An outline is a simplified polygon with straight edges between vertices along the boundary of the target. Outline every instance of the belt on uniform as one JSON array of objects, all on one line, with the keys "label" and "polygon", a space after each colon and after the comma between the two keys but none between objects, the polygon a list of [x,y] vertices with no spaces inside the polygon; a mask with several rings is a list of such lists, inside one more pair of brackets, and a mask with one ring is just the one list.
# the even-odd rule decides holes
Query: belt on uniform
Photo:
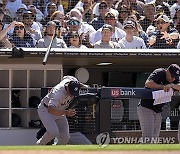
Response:
[{"label": "belt on uniform", "polygon": [[43,102],[44,107],[48,108],[48,105],[47,105],[44,103]]}]

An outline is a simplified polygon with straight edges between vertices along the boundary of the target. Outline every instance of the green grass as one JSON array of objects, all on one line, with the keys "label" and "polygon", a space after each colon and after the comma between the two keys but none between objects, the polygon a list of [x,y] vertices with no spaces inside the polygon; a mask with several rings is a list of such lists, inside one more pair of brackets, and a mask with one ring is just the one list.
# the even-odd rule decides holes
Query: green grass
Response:
[{"label": "green grass", "polygon": [[101,148],[97,145],[76,145],[52,146],[0,146],[0,150],[72,150],[89,151],[108,151],[106,150],[113,151],[122,151],[139,150],[145,150],[150,151],[154,150],[169,151],[175,151],[179,150],[180,152],[180,144],[144,144],[121,144],[117,145],[108,145],[107,147],[103,148]]}]

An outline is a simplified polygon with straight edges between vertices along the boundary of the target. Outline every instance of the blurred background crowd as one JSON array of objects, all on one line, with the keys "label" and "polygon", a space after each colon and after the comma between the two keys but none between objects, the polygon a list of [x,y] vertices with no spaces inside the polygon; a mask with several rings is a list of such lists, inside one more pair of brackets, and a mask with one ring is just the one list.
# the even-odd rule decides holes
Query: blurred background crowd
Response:
[{"label": "blurred background crowd", "polygon": [[52,48],[111,48],[134,49],[143,49],[147,48],[152,49],[180,49],[180,0],[0,0],[0,47],[3,48],[24,47],[31,48],[47,48],[53,39]]}]

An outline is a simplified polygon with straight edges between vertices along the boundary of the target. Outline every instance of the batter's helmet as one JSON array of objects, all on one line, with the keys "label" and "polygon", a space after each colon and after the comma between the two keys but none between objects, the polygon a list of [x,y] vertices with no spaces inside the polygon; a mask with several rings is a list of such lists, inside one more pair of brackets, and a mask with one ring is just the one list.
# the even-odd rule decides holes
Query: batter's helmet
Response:
[{"label": "batter's helmet", "polygon": [[74,96],[78,96],[79,94],[80,87],[80,83],[77,81],[70,81],[68,85],[69,91],[70,94]]}]

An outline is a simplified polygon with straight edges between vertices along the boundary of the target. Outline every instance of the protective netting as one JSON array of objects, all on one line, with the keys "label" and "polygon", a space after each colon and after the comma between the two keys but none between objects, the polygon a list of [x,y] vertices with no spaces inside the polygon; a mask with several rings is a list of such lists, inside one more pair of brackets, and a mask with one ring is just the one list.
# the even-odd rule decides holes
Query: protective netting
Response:
[{"label": "protective netting", "polygon": [[[144,48],[164,48],[162,49],[171,48],[180,48],[180,43],[178,46],[180,27],[180,2],[175,0],[95,0],[28,0],[12,0],[6,1],[0,0],[0,44],[1,48],[24,47],[33,48],[31,47],[46,48],[51,44],[55,48],[120,48],[126,49],[135,48],[141,49]],[[53,38],[55,38],[52,44],[50,43]]]}]

